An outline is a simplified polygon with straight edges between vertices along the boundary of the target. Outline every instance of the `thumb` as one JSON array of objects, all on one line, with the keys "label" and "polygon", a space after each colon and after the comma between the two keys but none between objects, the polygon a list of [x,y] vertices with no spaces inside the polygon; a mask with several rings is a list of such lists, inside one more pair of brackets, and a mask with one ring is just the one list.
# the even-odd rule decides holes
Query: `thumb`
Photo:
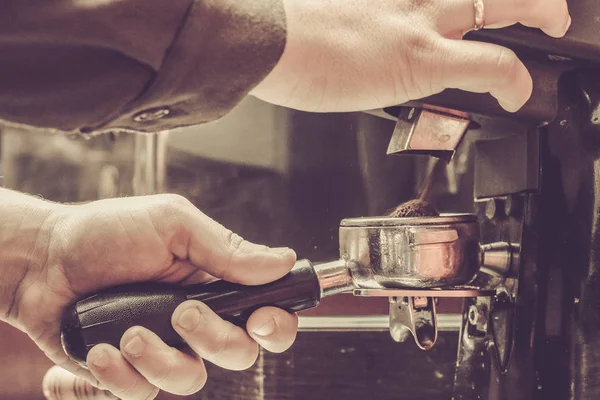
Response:
[{"label": "thumb", "polygon": [[[294,251],[288,248],[272,248],[247,241],[204,214],[191,204],[181,220],[184,232],[183,237],[179,242],[180,250],[191,263],[218,278],[231,282],[247,285],[258,285],[268,283],[281,278],[291,270],[296,260],[296,255]],[[179,256],[178,251],[173,247],[172,252]],[[182,244],[186,248],[181,248]]]}]

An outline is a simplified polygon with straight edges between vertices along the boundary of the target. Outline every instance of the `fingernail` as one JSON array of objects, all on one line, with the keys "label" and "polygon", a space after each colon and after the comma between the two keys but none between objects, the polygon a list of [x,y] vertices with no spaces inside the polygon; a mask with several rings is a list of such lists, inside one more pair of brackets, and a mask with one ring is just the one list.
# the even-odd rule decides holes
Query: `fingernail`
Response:
[{"label": "fingernail", "polygon": [[108,355],[106,351],[102,351],[100,355],[94,360],[92,361],[92,365],[97,369],[101,370],[106,369],[109,365],[110,361]]},{"label": "fingernail", "polygon": [[128,341],[123,350],[129,355],[133,357],[139,357],[141,356],[144,349],[145,345],[140,336],[136,335],[134,338],[129,341]]},{"label": "fingernail", "polygon": [[570,15],[569,17],[565,31],[566,34],[570,28],[572,23],[572,19]]},{"label": "fingernail", "polygon": [[276,328],[276,324],[274,319],[272,318],[271,318],[256,330],[255,329],[254,334],[260,336],[265,337],[269,336],[275,332]]},{"label": "fingernail", "polygon": [[201,316],[199,310],[195,307],[186,310],[178,317],[177,323],[180,327],[187,331],[193,331],[200,322]]},{"label": "fingernail", "polygon": [[275,248],[270,248],[270,252],[277,253],[275,254],[283,255],[291,251],[291,249],[287,247],[277,247]]}]

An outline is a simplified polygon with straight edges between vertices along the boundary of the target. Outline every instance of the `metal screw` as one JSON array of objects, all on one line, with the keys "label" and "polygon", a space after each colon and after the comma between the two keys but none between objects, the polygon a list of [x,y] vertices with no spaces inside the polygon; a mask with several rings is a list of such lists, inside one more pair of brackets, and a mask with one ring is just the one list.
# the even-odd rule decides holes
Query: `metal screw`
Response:
[{"label": "metal screw", "polygon": [[415,308],[423,308],[427,307],[428,303],[428,299],[425,297],[415,297],[414,300],[414,304]]},{"label": "metal screw", "polygon": [[471,305],[469,309],[468,318],[469,323],[474,326],[483,326],[487,323],[488,319],[488,315],[487,310],[482,307],[478,307],[475,305]]},{"label": "metal screw", "polygon": [[164,118],[170,114],[170,109],[166,108],[158,108],[144,111],[139,113],[134,116],[134,121],[140,123],[158,120]]}]

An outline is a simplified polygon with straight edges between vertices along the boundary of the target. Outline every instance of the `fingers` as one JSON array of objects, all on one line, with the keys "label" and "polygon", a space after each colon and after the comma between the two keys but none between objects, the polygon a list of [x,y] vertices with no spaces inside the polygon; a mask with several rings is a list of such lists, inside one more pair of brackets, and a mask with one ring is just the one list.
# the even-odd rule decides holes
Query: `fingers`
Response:
[{"label": "fingers", "polygon": [[175,311],[172,318],[173,327],[195,353],[204,359],[224,368],[232,370],[244,370],[253,365],[257,358],[259,350],[257,343],[242,329],[222,319],[200,301],[189,301],[180,305]]},{"label": "fingers", "polygon": [[55,365],[47,371],[43,379],[42,385],[44,397],[48,400],[117,400],[117,398],[108,391],[101,390],[93,386],[85,379],[69,372]]},{"label": "fingers", "polygon": [[198,358],[167,346],[153,332],[141,327],[130,328],[123,336],[120,345],[121,351],[109,345],[97,345],[88,353],[87,364],[91,372],[104,388],[123,400],[143,400],[155,398],[159,390],[178,395],[191,395],[201,390],[208,378],[202,359],[206,359],[216,365],[231,370],[244,370],[253,365],[257,358],[259,350],[258,343],[270,351],[279,353],[288,349],[295,339],[298,325],[297,317],[275,307],[266,307],[258,310],[252,314],[247,323],[248,332],[220,318],[205,305],[197,301],[187,301],[178,307],[173,314],[172,323],[174,327]]},{"label": "fingers", "polygon": [[163,343],[155,334],[144,328],[135,327],[130,329],[123,335],[120,346],[121,351],[109,345],[99,345],[93,348],[88,355],[87,363],[91,371],[105,388],[123,400],[143,400],[155,398],[159,390],[178,395],[190,395],[199,391],[206,384],[207,374],[202,360],[172,348]]},{"label": "fingers", "polygon": [[122,400],[150,400],[155,398],[158,393],[158,389],[150,383],[127,362],[119,350],[109,345],[96,345],[88,354],[87,359],[87,364],[91,372],[102,385],[105,388]]},{"label": "fingers", "polygon": [[281,353],[289,349],[295,340],[298,327],[298,317],[283,310],[273,307],[264,307],[254,312],[250,317],[247,323],[247,331],[255,341],[268,351],[275,353]]},{"label": "fingers", "polygon": [[511,50],[492,44],[476,42],[445,40],[442,43],[444,61],[442,70],[433,72],[441,77],[441,82],[445,88],[454,88],[479,93],[484,93],[488,92],[497,99],[500,105],[509,112],[516,112],[526,103],[532,93],[533,83],[529,73],[523,64]]},{"label": "fingers", "polygon": [[[568,29],[571,21],[566,0],[483,0],[485,25],[488,28],[509,26],[518,22],[530,27],[539,28],[552,37],[563,37]],[[442,9],[440,23],[449,30],[458,28],[464,33],[473,29],[475,22],[475,15],[474,0],[445,0]]]},{"label": "fingers", "polygon": [[221,367],[232,370],[241,370],[249,368],[255,362],[258,355],[258,344],[271,352],[280,353],[288,349],[293,343],[296,337],[298,325],[298,319],[296,315],[274,307],[264,307],[254,312],[247,321],[247,333],[242,329],[222,319],[201,302],[191,300],[180,305],[174,312],[172,320],[173,327],[192,349],[201,357]]},{"label": "fingers", "polygon": [[207,378],[206,370],[202,360],[168,346],[154,333],[142,327],[135,327],[130,329],[123,335],[120,346],[124,359],[151,384],[167,392],[178,395],[190,395],[196,393],[205,385]]},{"label": "fingers", "polygon": [[[249,318],[246,331],[220,318],[205,305],[197,301],[188,301],[179,306],[173,315],[173,326],[191,348],[200,357],[195,357],[167,346],[153,333],[142,327],[131,328],[123,335],[120,345],[121,351],[109,345],[102,344],[94,347],[88,354],[87,363],[89,370],[103,388],[123,400],[143,400],[154,399],[160,390],[177,395],[190,395],[200,391],[207,381],[207,374],[201,357],[225,369],[242,370],[251,367],[257,358],[260,344],[268,351],[280,353],[288,349],[295,339],[298,323],[296,316],[274,307],[265,307],[254,312]],[[61,375],[50,374],[43,384],[47,400],[58,400],[84,398],[113,399],[108,393],[96,389],[83,379],[60,369]]]}]

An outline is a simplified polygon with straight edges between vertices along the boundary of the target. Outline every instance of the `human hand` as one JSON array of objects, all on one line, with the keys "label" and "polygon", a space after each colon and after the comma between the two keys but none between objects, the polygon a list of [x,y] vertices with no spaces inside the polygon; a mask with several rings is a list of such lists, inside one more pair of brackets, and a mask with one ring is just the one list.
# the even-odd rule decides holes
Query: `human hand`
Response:
[{"label": "human hand", "polygon": [[[513,113],[525,104],[532,92],[532,79],[526,68],[511,50],[493,44],[460,40],[475,24],[474,0],[284,0],[287,17],[288,40],[285,50],[279,62],[263,82],[256,87],[252,94],[268,102],[300,110],[319,112],[362,111],[396,105],[435,94],[449,88],[493,95],[504,109]],[[566,33],[571,23],[566,0],[483,0],[486,28],[498,28],[520,23],[529,27],[540,28],[548,35],[559,38]]]},{"label": "human hand", "polygon": [[103,200],[83,205],[57,206],[47,221],[53,221],[44,263],[29,265],[17,291],[7,321],[29,334],[50,359],[67,370],[87,378],[125,400],[154,398],[160,389],[178,395],[188,395],[199,391],[207,380],[202,358],[230,370],[241,370],[252,366],[258,354],[259,345],[270,351],[279,352],[286,350],[294,341],[297,327],[297,317],[279,309],[266,307],[254,312],[248,321],[246,331],[223,320],[200,302],[188,301],[179,306],[173,316],[173,326],[191,348],[186,352],[170,348],[151,332],[141,327],[130,328],[123,336],[120,350],[108,345],[98,345],[91,350],[87,359],[89,372],[70,362],[60,346],[60,320],[66,308],[82,295],[120,284],[139,281],[159,281],[189,284],[205,282],[217,278],[248,285],[263,284],[280,278],[292,268],[296,258],[295,253],[288,249],[272,249],[247,242],[210,219],[182,197],[169,195]]}]

